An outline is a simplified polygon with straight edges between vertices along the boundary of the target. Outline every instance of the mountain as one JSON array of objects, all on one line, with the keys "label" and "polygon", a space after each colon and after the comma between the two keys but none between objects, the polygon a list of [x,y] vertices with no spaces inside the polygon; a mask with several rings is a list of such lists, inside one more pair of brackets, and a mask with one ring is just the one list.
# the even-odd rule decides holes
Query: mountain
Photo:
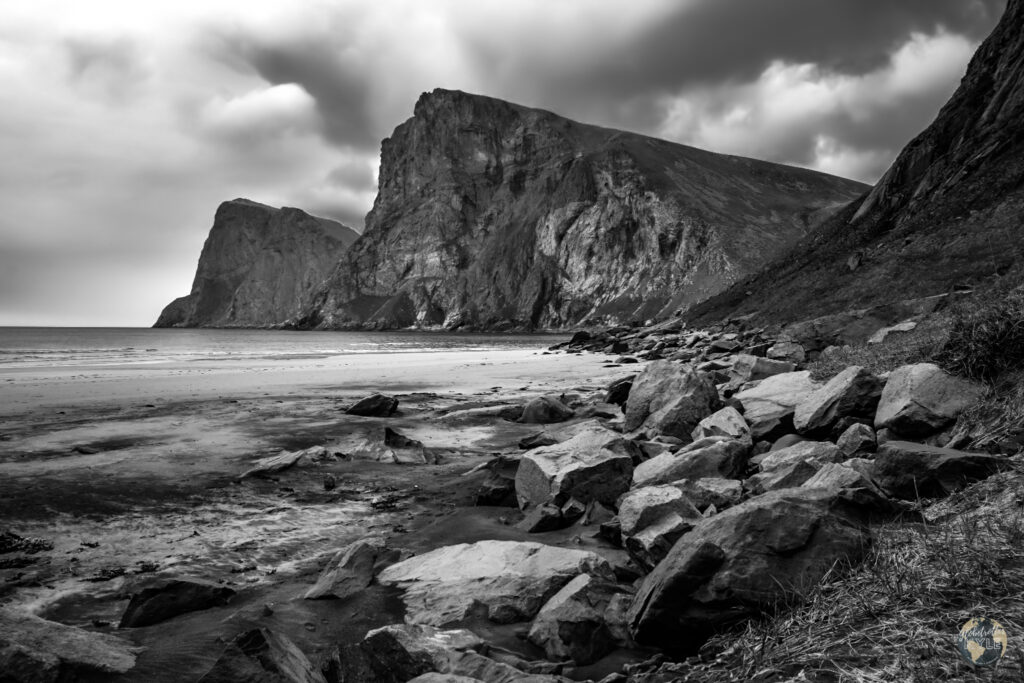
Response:
[{"label": "mountain", "polygon": [[1024,279],[1024,248],[1021,244],[1024,209],[1024,0],[1010,0],[998,25],[975,54],[958,89],[926,130],[909,143],[870,193],[839,211],[814,234],[761,272],[691,310],[688,317],[698,324],[753,312],[763,321],[785,322],[944,292],[958,286],[979,284],[1000,276],[1016,281]]},{"label": "mountain", "polygon": [[221,204],[217,210],[212,228],[203,248],[190,294],[172,301],[161,313],[154,327],[267,327],[285,322],[309,305],[311,295],[358,236],[355,231],[335,221],[316,217],[294,208],[275,208],[244,199],[236,199]]},{"label": "mountain", "polygon": [[499,329],[561,328],[585,322],[613,322],[653,317],[706,298],[763,265],[814,229],[830,212],[869,189],[859,183],[803,169],[710,152],[630,133],[578,123],[545,111],[457,91],[437,90],[421,95],[410,118],[382,143],[379,191],[362,236],[344,256],[295,326],[307,328],[399,328],[413,325]]}]

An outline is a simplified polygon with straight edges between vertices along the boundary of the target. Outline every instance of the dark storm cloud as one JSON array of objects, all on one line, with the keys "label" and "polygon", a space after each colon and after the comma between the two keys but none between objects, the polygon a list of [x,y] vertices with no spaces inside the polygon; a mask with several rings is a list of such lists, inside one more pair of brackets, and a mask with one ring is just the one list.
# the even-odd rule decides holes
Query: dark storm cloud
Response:
[{"label": "dark storm cloud", "polygon": [[327,176],[327,181],[331,184],[344,187],[349,187],[355,190],[377,189],[377,180],[374,172],[370,165],[363,158],[351,157],[332,169]]}]

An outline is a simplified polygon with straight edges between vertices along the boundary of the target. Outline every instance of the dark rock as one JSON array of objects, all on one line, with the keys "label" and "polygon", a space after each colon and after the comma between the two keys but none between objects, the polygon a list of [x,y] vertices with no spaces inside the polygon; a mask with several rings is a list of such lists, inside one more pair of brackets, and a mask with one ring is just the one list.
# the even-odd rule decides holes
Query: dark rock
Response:
[{"label": "dark rock", "polygon": [[237,683],[241,681],[252,681],[260,683],[326,683],[325,677],[310,662],[298,647],[284,636],[265,628],[257,628],[239,635],[228,646],[208,673],[199,679],[199,683]]},{"label": "dark rock", "polygon": [[981,398],[986,390],[984,385],[949,375],[934,364],[922,363],[900,367],[891,373],[884,387],[873,424],[877,430],[886,428],[903,437],[924,437],[939,431],[953,422],[961,411]]},{"label": "dark rock", "polygon": [[412,439],[388,427],[384,427],[383,440],[384,445],[390,448],[423,448],[423,443],[417,440]]},{"label": "dark rock", "polygon": [[972,482],[986,478],[1007,466],[1007,459],[1000,456],[972,453],[914,443],[898,441],[889,441],[879,447],[874,459],[871,472],[873,481],[889,496],[905,500],[911,500],[944,496],[963,487]]},{"label": "dark rock", "polygon": [[120,628],[149,626],[188,612],[202,610],[227,604],[236,591],[226,587],[209,583],[191,580],[168,580],[146,588],[133,595],[120,622]]},{"label": "dark rock", "polygon": [[492,474],[478,489],[475,505],[480,506],[509,507],[518,507],[515,488],[515,477],[501,474]]},{"label": "dark rock", "polygon": [[573,522],[564,520],[561,507],[551,504],[542,504],[531,507],[527,512],[523,520],[516,524],[516,527],[528,533],[540,533],[557,530],[567,527]]},{"label": "dark rock", "polygon": [[753,439],[758,440],[780,436],[788,432],[796,406],[805,400],[819,386],[810,377],[810,373],[805,371],[774,375],[763,380],[755,387],[741,391],[734,396],[743,406],[743,417],[751,429]]},{"label": "dark rock", "polygon": [[635,374],[612,382],[608,387],[606,394],[604,398],[604,402],[622,407],[626,405],[635,378]]},{"label": "dark rock", "polygon": [[393,397],[376,393],[360,400],[346,410],[347,414],[370,417],[388,417],[395,413],[399,403],[397,399]]},{"label": "dark rock", "polygon": [[783,463],[766,471],[754,475],[745,480],[743,484],[751,495],[760,495],[768,491],[801,486],[818,472],[821,465],[815,461],[802,459]]},{"label": "dark rock", "polygon": [[563,422],[573,417],[574,411],[556,398],[551,396],[542,396],[530,400],[526,405],[518,422],[529,424],[546,424]]},{"label": "dark rock", "polygon": [[862,455],[874,453],[877,447],[875,432],[870,426],[858,423],[852,425],[841,434],[837,441],[837,446],[846,458],[858,457]]},{"label": "dark rock", "polygon": [[722,511],[739,503],[743,494],[742,485],[739,480],[716,477],[703,477],[677,480],[670,484],[679,489],[687,499],[691,501],[698,510],[702,512],[712,506],[718,511]]},{"label": "dark rock", "polygon": [[528,635],[529,641],[544,649],[549,659],[556,661],[570,659],[578,665],[590,664],[603,657],[618,645],[614,633],[609,624],[609,607],[615,595],[628,595],[623,588],[612,582],[595,578],[587,574],[581,574],[563,587],[541,608],[534,620]]},{"label": "dark rock", "polygon": [[522,439],[518,442],[519,448],[526,450],[545,446],[554,445],[560,441],[548,432],[539,432]]},{"label": "dark rock", "polygon": [[845,369],[807,397],[796,407],[794,415],[794,426],[800,433],[827,436],[838,421],[842,418],[866,418],[874,416],[882,391],[882,381],[860,366],[852,366]]}]

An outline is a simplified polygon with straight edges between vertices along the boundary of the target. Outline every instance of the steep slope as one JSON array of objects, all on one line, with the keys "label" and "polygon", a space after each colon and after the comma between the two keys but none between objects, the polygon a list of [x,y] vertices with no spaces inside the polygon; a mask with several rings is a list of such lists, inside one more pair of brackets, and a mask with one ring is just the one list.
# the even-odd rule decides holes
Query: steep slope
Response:
[{"label": "steep slope", "polygon": [[266,327],[284,322],[310,303],[311,295],[358,236],[356,232],[337,222],[312,216],[294,207],[278,209],[244,199],[236,199],[221,204],[217,210],[213,226],[202,250],[191,293],[172,302],[161,313],[154,327]]},{"label": "steep slope", "polygon": [[975,54],[957,91],[941,110],[935,121],[903,150],[889,170],[867,196],[840,211],[810,239],[756,275],[692,310],[689,317],[696,322],[707,322],[731,315],[755,313],[765,320],[783,322],[947,291],[951,287],[978,283],[995,276],[1022,277],[1021,215],[1024,210],[1024,0],[1010,0],[999,24]]},{"label": "steep slope", "polygon": [[314,304],[296,324],[301,327],[403,327],[413,325],[471,326],[491,329],[565,327],[579,322],[642,319],[702,300],[760,266],[805,235],[824,215],[868,189],[859,183],[801,169],[712,153],[643,136],[573,122],[551,113],[456,91],[436,90],[420,97],[412,117],[383,142],[378,196],[367,218],[365,233],[342,260]]}]

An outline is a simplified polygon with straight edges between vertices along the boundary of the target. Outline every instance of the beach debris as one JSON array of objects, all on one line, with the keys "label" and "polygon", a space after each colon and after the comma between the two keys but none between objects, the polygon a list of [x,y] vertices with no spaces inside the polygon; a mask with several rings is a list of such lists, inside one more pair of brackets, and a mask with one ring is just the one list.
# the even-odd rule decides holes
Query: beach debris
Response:
[{"label": "beach debris", "polygon": [[0,671],[6,681],[56,681],[127,673],[135,666],[137,654],[141,649],[116,636],[97,633],[5,609],[0,609]]},{"label": "beach debris", "polygon": [[380,538],[359,539],[338,551],[323,570],[314,586],[302,596],[306,599],[332,598],[344,599],[366,588],[373,579],[374,565],[383,547],[383,542]]},{"label": "beach debris", "polygon": [[295,644],[283,635],[265,628],[258,628],[240,634],[230,643],[210,670],[200,679],[198,683],[234,683],[238,681],[286,681],[290,683],[326,683],[324,676]]},{"label": "beach debris", "polygon": [[142,627],[162,622],[185,613],[202,610],[227,604],[236,592],[228,587],[198,580],[172,579],[155,583],[133,595],[121,619],[120,627]]},{"label": "beach debris", "polygon": [[389,417],[395,413],[399,404],[399,400],[391,396],[375,393],[360,400],[345,410],[346,414],[369,417]]},{"label": "beach debris", "polygon": [[0,532],[0,554],[19,552],[29,554],[34,554],[46,551],[52,550],[54,546],[52,542],[42,538],[24,537],[9,531]]}]

